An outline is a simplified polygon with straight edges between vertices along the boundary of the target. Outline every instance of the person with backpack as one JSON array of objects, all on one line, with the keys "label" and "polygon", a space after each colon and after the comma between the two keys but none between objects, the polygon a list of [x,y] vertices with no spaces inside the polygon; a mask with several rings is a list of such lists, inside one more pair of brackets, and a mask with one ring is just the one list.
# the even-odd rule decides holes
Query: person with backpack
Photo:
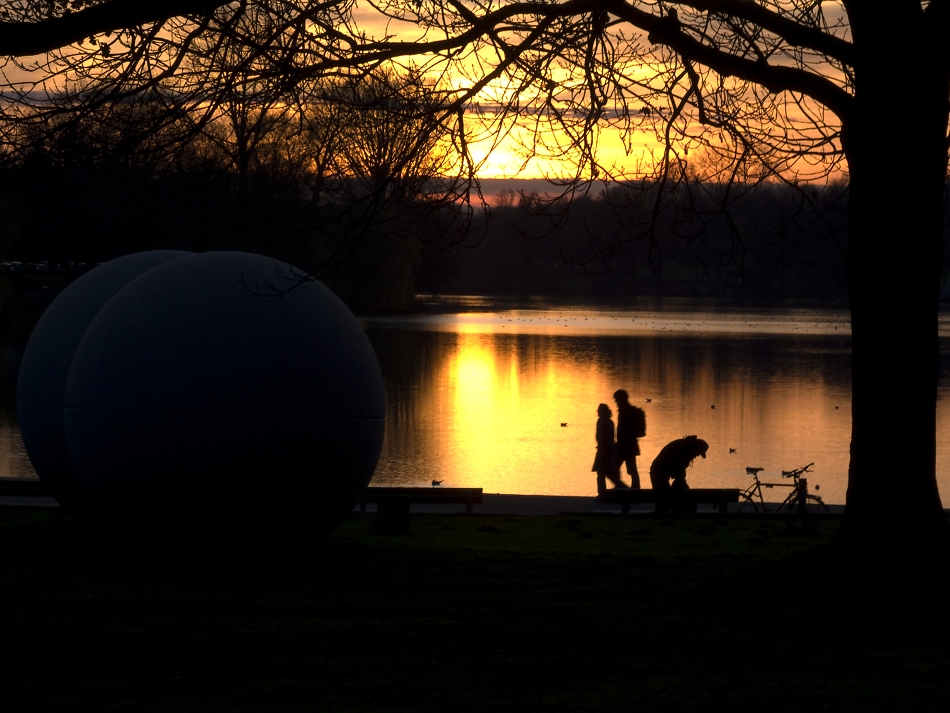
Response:
[{"label": "person with backpack", "polygon": [[629,395],[624,389],[618,389],[613,396],[617,406],[617,464],[618,470],[622,463],[626,463],[627,474],[631,477],[631,488],[637,489],[641,487],[636,458],[640,453],[638,439],[646,435],[646,418],[643,410],[629,403]]}]

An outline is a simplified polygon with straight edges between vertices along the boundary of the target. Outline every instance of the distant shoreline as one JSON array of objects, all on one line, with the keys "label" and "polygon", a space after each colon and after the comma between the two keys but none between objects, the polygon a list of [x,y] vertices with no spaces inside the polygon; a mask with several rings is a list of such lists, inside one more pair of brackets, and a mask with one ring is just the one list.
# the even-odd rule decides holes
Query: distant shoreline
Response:
[{"label": "distant shoreline", "polygon": [[627,297],[587,297],[548,295],[526,295],[417,294],[411,311],[419,313],[466,312],[498,311],[515,309],[536,310],[578,310],[629,311],[660,310],[671,313],[693,311],[729,312],[748,309],[757,310],[794,309],[848,312],[848,306],[844,300],[831,301],[805,298],[768,300],[752,298],[731,298],[636,295]]}]

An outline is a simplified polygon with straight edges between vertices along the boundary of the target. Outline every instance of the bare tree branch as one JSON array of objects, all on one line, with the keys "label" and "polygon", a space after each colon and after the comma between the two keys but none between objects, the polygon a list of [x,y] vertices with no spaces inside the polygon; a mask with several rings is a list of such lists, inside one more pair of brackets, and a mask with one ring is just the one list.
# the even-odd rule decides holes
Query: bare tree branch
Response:
[{"label": "bare tree branch", "polygon": [[816,23],[800,16],[794,19],[782,15],[753,0],[672,0],[671,4],[681,5],[702,12],[708,12],[752,23],[780,37],[789,44],[810,49],[846,64],[854,64],[854,51],[851,43],[826,32]]},{"label": "bare tree branch", "polygon": [[32,18],[15,21],[8,20],[0,21],[0,55],[15,56],[26,56],[42,54],[85,39],[100,33],[108,33],[123,28],[164,21],[174,16],[203,14],[228,3],[221,0],[107,0],[97,4],[85,4],[77,11],[67,11],[57,16]]}]

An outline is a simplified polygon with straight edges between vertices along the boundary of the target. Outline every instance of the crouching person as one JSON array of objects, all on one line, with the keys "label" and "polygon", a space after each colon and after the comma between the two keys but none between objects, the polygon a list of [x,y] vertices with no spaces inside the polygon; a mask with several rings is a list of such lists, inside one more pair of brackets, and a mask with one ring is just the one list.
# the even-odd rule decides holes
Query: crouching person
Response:
[{"label": "crouching person", "polygon": [[671,512],[682,513],[696,512],[696,504],[688,498],[689,487],[686,481],[686,472],[696,457],[705,458],[709,447],[708,443],[694,435],[688,435],[681,439],[675,440],[664,446],[651,464],[650,473],[651,484],[656,493],[656,512],[661,513]]}]

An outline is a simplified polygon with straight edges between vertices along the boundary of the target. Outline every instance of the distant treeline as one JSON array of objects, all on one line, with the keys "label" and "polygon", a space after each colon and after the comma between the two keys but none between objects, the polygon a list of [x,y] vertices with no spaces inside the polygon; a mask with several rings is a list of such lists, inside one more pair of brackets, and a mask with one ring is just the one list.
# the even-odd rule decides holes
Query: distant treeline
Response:
[{"label": "distant treeline", "polygon": [[[800,186],[772,183],[747,186],[684,183],[665,195],[658,185],[615,184],[597,194],[550,202],[535,194],[504,195],[484,227],[481,241],[474,247],[460,245],[424,254],[419,289],[434,293],[620,298],[624,296],[695,296],[761,300],[788,299],[846,300],[846,186],[837,182],[824,186]],[[894,241],[893,250],[912,249],[912,242]]]},{"label": "distant treeline", "polygon": [[[664,180],[600,184],[570,200],[510,191],[484,211],[472,162],[466,159],[442,100],[443,92],[416,69],[317,79],[305,95],[291,102],[278,87],[235,89],[225,104],[196,122],[187,109],[201,105],[153,98],[86,103],[82,95],[58,94],[53,102],[0,124],[0,262],[50,266],[44,273],[0,273],[0,291],[52,294],[77,273],[54,269],[60,265],[91,265],[132,252],[158,248],[247,250],[286,260],[326,283],[358,312],[407,309],[417,293],[608,298],[673,295],[759,300],[794,299],[845,300],[847,280],[846,183],[796,185],[757,181],[755,170],[744,167],[749,181],[726,184],[703,182],[693,164],[677,163]],[[912,262],[916,238],[909,227],[906,235],[857,236],[894,253],[896,266]]]},{"label": "distant treeline", "polygon": [[[254,251],[287,260],[325,282],[359,311],[409,306],[415,294],[421,245],[463,239],[472,211],[464,199],[472,178],[471,165],[459,160],[447,136],[452,127],[441,120],[440,90],[417,71],[382,70],[345,77],[319,77],[291,97],[282,92],[283,83],[244,83],[230,90],[225,101],[204,111],[205,97],[191,101],[156,94],[127,101],[120,96],[89,102],[83,93],[56,92],[48,102],[0,123],[0,262],[94,264],[126,253],[153,248],[177,248],[196,251],[226,249]],[[16,278],[12,288],[32,289],[36,284]]]},{"label": "distant treeline", "polygon": [[413,297],[420,243],[438,231],[439,210],[394,196],[371,210],[345,201],[314,201],[308,187],[263,180],[236,182],[231,174],[213,171],[171,172],[159,175],[135,166],[128,168],[46,162],[40,157],[21,166],[0,168],[0,262],[50,265],[42,274],[7,271],[0,276],[0,291],[35,292],[39,288],[56,290],[78,274],[76,269],[56,269],[71,265],[91,265],[133,252],[155,249],[179,249],[199,252],[213,250],[241,250],[272,256],[313,272],[358,310],[365,311],[381,307],[405,307]]},{"label": "distant treeline", "polygon": [[[391,211],[392,239],[378,213],[371,232],[358,245],[344,241],[346,204],[316,205],[305,192],[264,182],[236,188],[218,174],[194,172],[156,176],[134,168],[104,170],[88,165],[43,165],[39,156],[35,162],[2,170],[0,257],[7,261],[92,264],[138,250],[172,248],[192,250],[237,249],[267,254],[312,269],[323,255],[334,253],[334,270],[319,274],[358,311],[407,308],[413,293],[504,295],[608,299],[639,296],[689,296],[757,300],[803,299],[846,301],[846,225],[847,191],[846,185],[800,186],[773,183],[748,186],[681,183],[673,192],[648,184],[615,184],[600,192],[551,202],[535,193],[503,195],[490,212],[459,228],[456,215],[444,207],[424,209],[394,198]],[[911,229],[905,236],[870,236],[895,253],[895,264],[907,264],[898,256],[915,250]],[[322,222],[336,221],[332,233],[321,233]]]}]

